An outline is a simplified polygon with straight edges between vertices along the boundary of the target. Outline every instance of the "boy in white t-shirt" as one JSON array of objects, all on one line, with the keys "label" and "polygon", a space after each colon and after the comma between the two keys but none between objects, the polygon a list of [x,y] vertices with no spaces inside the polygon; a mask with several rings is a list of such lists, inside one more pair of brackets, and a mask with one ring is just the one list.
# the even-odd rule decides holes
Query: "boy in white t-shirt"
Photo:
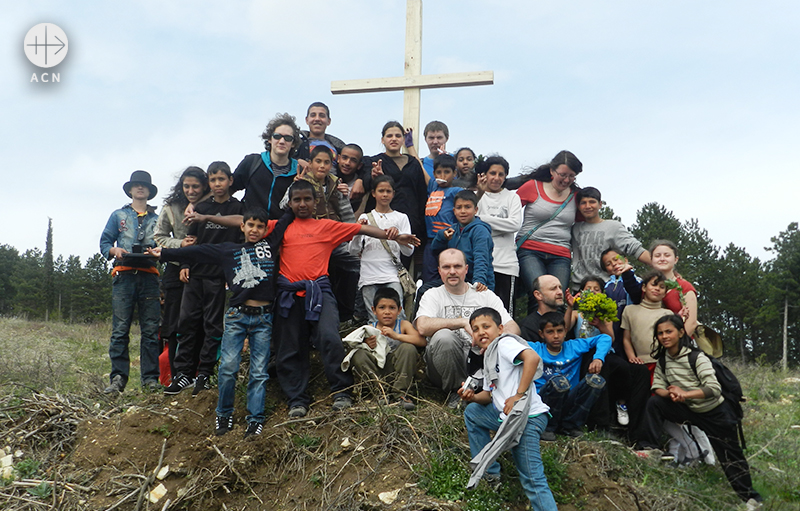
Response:
[{"label": "boy in white t-shirt", "polygon": [[[511,447],[513,460],[518,471],[521,484],[534,510],[558,511],[545,476],[539,448],[540,436],[547,426],[549,409],[536,392],[536,387],[532,384],[540,362],[539,356],[520,338],[512,334],[505,334],[500,315],[495,309],[485,307],[474,311],[469,320],[474,344],[484,352],[484,380],[483,389],[476,393],[467,383],[458,391],[463,400],[469,402],[464,413],[473,464],[482,463],[476,461],[480,455],[488,455],[483,448],[491,442],[503,447],[508,441],[513,445],[514,427],[524,428],[517,444]],[[485,478],[490,482],[499,480],[500,464],[494,460],[486,470]],[[517,423],[502,430],[502,422],[522,419],[527,414],[527,423],[523,425]],[[513,416],[522,403],[526,410],[522,410],[523,416]],[[490,431],[498,431],[493,441],[490,437]],[[492,454],[496,457],[502,447],[498,447]]]}]

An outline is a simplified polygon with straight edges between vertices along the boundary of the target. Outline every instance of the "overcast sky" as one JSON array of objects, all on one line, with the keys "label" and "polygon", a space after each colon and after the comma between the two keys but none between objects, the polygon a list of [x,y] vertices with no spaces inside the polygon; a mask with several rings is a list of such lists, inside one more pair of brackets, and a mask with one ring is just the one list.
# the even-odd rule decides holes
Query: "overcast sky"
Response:
[{"label": "overcast sky", "polygon": [[[627,226],[644,203],[658,201],[684,220],[696,217],[717,245],[737,244],[755,256],[770,258],[764,247],[797,216],[800,79],[800,4],[792,1],[707,1],[600,2],[424,0],[422,73],[494,70],[495,85],[422,91],[421,122],[440,119],[450,126],[450,151],[468,145],[478,153],[499,153],[508,159],[515,175],[522,166],[546,163],[561,149],[571,149],[585,165],[577,183],[597,188]],[[225,160],[234,168],[246,154],[262,151],[260,132],[277,111],[294,114],[303,128],[306,106],[316,100],[329,104],[333,121],[328,132],[375,154],[381,152],[380,129],[387,120],[402,120],[402,92],[332,96],[331,80],[398,76],[403,74],[405,0],[205,1],[69,2],[0,0],[0,83],[3,214],[0,242],[20,249],[43,248],[48,217],[53,218],[55,253],[86,258],[97,252],[99,237],[110,213],[128,201],[121,188],[134,169],[149,170],[160,193],[150,204],[159,206],[184,167]],[[54,71],[60,73],[61,83],[30,83],[36,69],[23,54],[23,38],[30,28],[43,21],[58,24],[69,37],[68,56]]]}]

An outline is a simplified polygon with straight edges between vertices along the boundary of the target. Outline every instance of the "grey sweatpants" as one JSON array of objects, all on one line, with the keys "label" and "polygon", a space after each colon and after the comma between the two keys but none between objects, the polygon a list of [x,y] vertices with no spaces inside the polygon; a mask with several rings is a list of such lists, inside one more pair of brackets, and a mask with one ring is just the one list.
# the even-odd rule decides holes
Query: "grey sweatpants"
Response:
[{"label": "grey sweatpants", "polygon": [[431,382],[447,392],[458,389],[467,377],[467,358],[469,347],[453,330],[443,329],[436,332],[430,339],[426,348],[424,356],[426,367],[426,373]]}]

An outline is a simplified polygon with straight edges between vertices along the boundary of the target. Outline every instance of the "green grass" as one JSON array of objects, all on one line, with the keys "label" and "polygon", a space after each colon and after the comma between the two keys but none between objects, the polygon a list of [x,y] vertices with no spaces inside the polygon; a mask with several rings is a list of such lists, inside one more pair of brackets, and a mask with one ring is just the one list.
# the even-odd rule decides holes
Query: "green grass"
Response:
[{"label": "green grass", "polygon": [[165,438],[169,438],[171,434],[170,428],[170,424],[163,424],[149,430],[150,433],[159,434]]},{"label": "green grass", "polygon": [[[14,318],[0,318],[0,353],[13,355],[0,357],[0,384],[13,382],[18,387],[29,387],[39,391],[49,387],[61,393],[84,393],[87,385],[97,382],[102,375],[110,372],[110,362],[107,355],[111,324],[88,325],[84,324],[67,324],[55,322],[30,322]],[[131,353],[133,359],[138,352],[138,326],[131,331]],[[138,361],[134,360],[130,381],[138,381]]]},{"label": "green grass", "polygon": [[25,459],[18,462],[14,467],[14,471],[16,472],[18,479],[29,479],[34,477],[38,473],[41,464],[38,460],[30,459]]},{"label": "green grass", "polygon": [[31,488],[27,488],[26,492],[35,497],[42,499],[46,499],[50,497],[52,493],[52,489],[51,485],[46,482],[42,482],[42,483],[36,486]]},{"label": "green grass", "polygon": [[751,466],[755,488],[767,497],[767,503],[780,503],[782,509],[800,509],[800,462],[797,457],[800,452],[800,384],[790,379],[800,377],[797,371],[783,372],[769,366],[759,365],[744,365],[727,362],[743,385],[748,401],[745,405],[744,430],[747,446],[745,453]]},{"label": "green grass", "polygon": [[321,443],[322,439],[320,437],[304,434],[295,436],[292,438],[294,445],[305,448],[310,449],[317,448]]}]

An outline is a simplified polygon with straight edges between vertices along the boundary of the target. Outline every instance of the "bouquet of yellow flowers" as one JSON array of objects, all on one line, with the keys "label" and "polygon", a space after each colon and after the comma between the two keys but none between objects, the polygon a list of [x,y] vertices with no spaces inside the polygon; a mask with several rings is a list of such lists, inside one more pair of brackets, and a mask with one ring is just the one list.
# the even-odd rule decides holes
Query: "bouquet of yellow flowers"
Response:
[{"label": "bouquet of yellow flowers", "polygon": [[594,293],[590,291],[582,291],[579,296],[575,298],[574,305],[586,321],[590,322],[596,319],[613,322],[618,321],[617,312],[617,305],[615,301],[607,297],[606,293]]}]

